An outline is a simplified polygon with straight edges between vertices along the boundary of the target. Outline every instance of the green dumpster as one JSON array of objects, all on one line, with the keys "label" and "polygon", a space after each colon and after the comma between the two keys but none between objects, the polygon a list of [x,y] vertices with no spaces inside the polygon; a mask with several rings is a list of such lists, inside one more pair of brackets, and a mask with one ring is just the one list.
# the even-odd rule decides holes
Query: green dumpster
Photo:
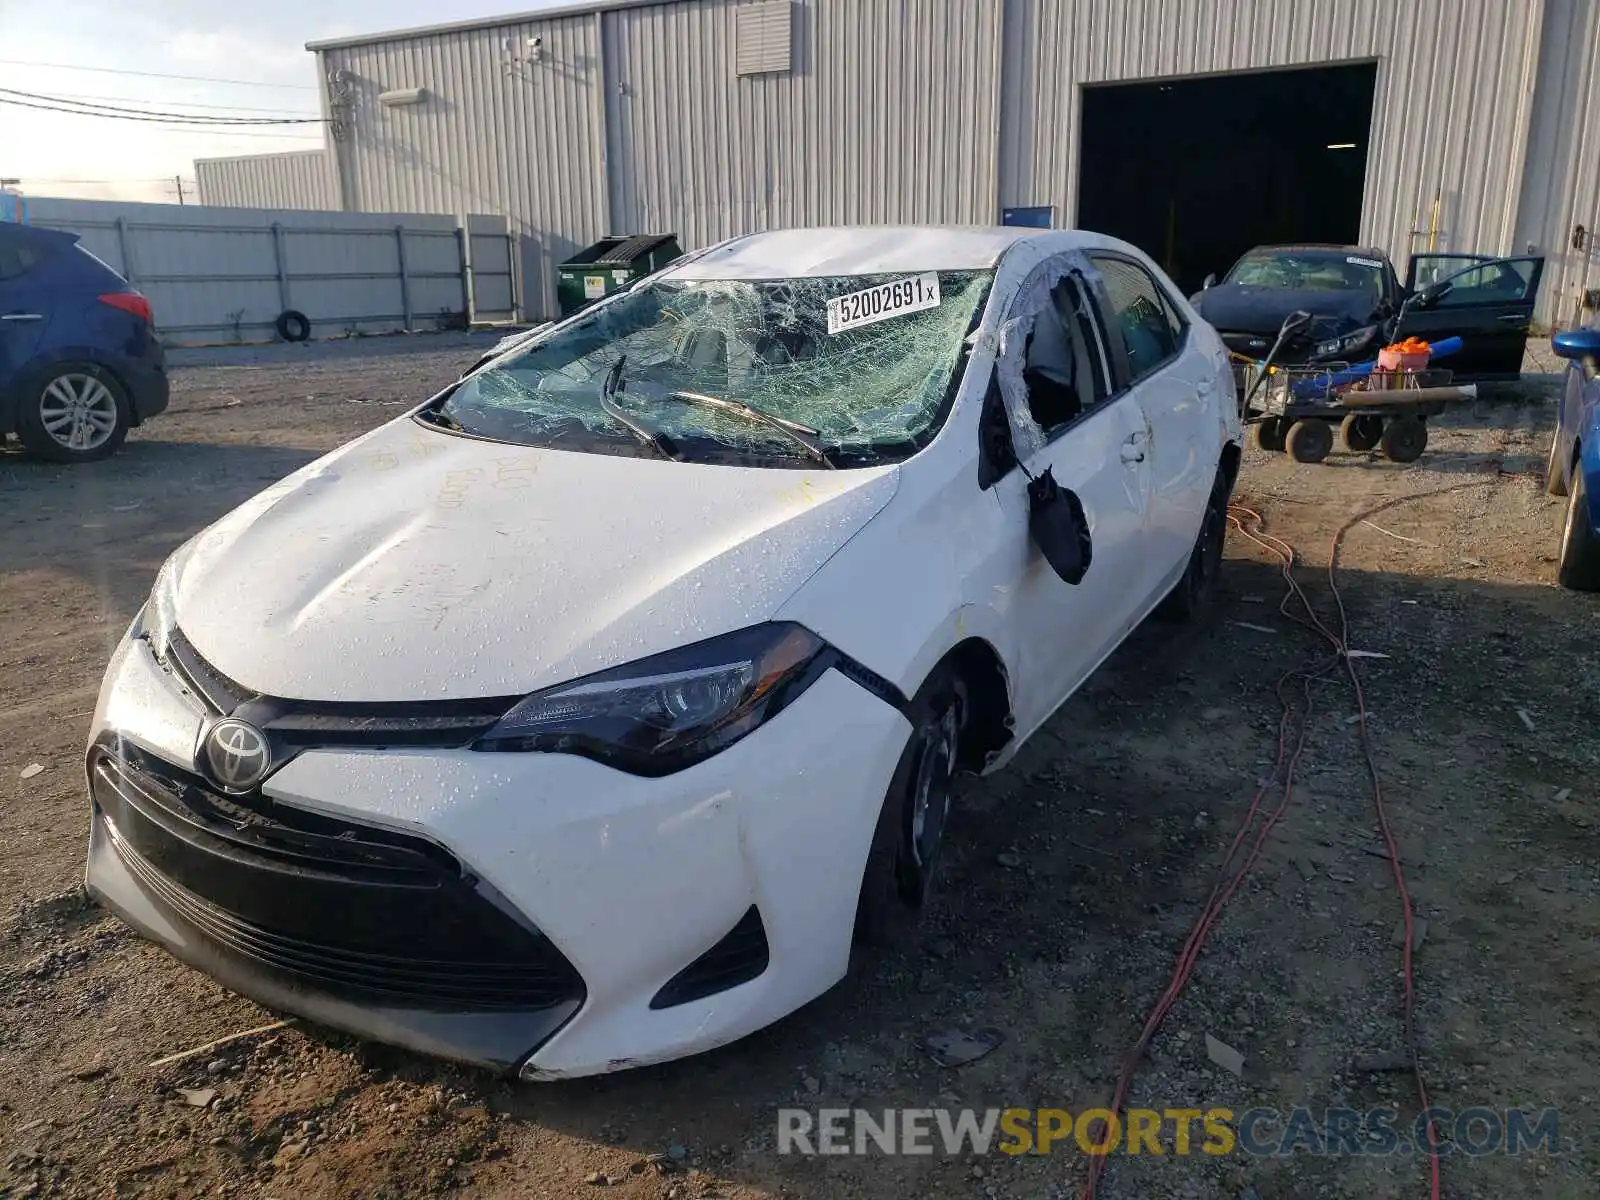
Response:
[{"label": "green dumpster", "polygon": [[566,316],[630,284],[637,279],[662,267],[681,256],[682,252],[675,234],[644,234],[640,235],[611,235],[581,251],[558,266],[557,297],[561,315]]}]

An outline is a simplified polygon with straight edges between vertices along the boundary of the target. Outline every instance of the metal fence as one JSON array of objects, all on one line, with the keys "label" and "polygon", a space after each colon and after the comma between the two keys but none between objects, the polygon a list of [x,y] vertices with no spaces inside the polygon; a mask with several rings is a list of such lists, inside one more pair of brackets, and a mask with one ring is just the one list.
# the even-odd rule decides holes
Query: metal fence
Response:
[{"label": "metal fence", "polygon": [[31,224],[78,233],[81,245],[114,268],[150,298],[163,340],[172,345],[273,340],[280,314],[297,311],[308,319],[313,337],[457,327],[472,323],[516,320],[519,315],[511,240],[504,217],[469,215],[463,225],[450,215],[349,213],[144,204],[29,198],[26,218]]}]

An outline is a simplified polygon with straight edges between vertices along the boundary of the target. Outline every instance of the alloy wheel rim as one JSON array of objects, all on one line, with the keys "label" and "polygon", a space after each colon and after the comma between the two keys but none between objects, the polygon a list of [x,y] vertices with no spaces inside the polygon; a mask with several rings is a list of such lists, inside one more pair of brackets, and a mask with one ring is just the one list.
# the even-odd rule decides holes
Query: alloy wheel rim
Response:
[{"label": "alloy wheel rim", "polygon": [[80,373],[68,373],[55,378],[45,389],[40,401],[40,418],[45,432],[62,447],[78,451],[91,451],[103,445],[111,436],[117,425],[117,409],[115,396],[104,382],[93,376]]},{"label": "alloy wheel rim", "polygon": [[956,715],[953,707],[939,720],[938,727],[925,737],[913,785],[910,848],[913,863],[925,876],[936,856],[949,810],[949,777],[954,755]]}]

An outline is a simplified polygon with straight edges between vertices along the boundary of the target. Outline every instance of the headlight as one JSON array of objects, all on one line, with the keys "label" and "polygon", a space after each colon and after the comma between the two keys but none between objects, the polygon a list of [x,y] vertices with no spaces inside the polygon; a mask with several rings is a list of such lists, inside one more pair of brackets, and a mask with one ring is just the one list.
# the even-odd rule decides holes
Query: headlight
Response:
[{"label": "headlight", "polygon": [[770,719],[814,681],[831,662],[826,645],[810,631],[793,623],[769,623],[728,634],[535,693],[516,705],[472,747],[484,751],[556,751],[586,756],[635,774],[657,776],[680,770],[719,752]]},{"label": "headlight", "polygon": [[1317,358],[1329,358],[1351,353],[1363,348],[1379,334],[1379,326],[1371,325],[1333,339],[1319,342],[1314,350]]}]

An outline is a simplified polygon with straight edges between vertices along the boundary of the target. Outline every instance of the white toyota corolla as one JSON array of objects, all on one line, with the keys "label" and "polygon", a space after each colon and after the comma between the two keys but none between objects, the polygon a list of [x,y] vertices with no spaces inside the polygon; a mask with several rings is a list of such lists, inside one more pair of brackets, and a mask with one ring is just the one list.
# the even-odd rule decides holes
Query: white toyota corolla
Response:
[{"label": "white toyota corolla", "polygon": [[1225,347],[1165,276],[1134,247],[1089,233],[1004,229],[865,228],[753,234],[697,254],[526,340],[419,407],[296,472],[197,535],[173,554],[110,664],[91,729],[89,889],[135,928],[240,993],[345,1030],[538,1080],[577,1076],[689,1055],[749,1034],[812,999],[844,976],[853,941],[895,938],[924,903],[937,863],[952,772],[997,769],[1151,609],[1193,614],[1217,572],[1241,434]]}]

